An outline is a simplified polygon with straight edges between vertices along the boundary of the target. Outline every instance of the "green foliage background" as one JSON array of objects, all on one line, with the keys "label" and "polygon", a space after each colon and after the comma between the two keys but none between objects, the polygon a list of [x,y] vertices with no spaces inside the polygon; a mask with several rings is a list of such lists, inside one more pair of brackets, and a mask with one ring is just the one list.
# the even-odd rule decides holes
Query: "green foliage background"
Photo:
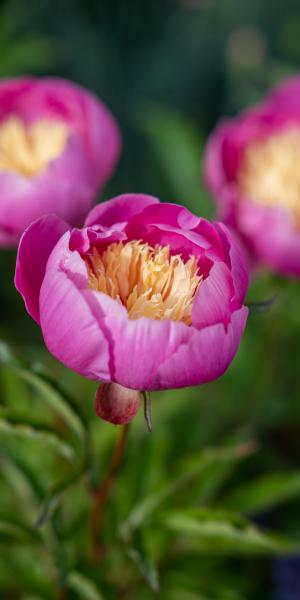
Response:
[{"label": "green foliage background", "polygon": [[[109,500],[99,534],[105,553],[97,564],[91,557],[90,513],[93,502],[92,489],[104,479],[119,431],[97,420],[92,410],[95,385],[67,371],[46,352],[38,327],[29,319],[13,286],[15,251],[1,251],[0,390],[0,597],[5,600],[100,599],[146,600],[158,597],[167,600],[295,600],[300,597],[299,563],[296,558],[300,550],[300,374],[300,336],[299,283],[282,279],[266,272],[259,272],[249,291],[249,302],[277,298],[270,310],[262,314],[252,313],[237,357],[225,377],[207,386],[153,395],[153,434],[146,433],[142,415],[138,415],[131,428],[122,466]],[[67,77],[95,91],[111,108],[120,123],[125,144],[117,172],[101,199],[126,191],[141,191],[182,203],[198,214],[214,216],[214,207],[200,180],[201,154],[210,129],[223,114],[232,114],[258,99],[279,79],[300,69],[300,7],[297,0],[172,0],[11,0],[0,5],[0,77],[29,73]],[[281,577],[282,569],[297,567],[291,581]]]}]

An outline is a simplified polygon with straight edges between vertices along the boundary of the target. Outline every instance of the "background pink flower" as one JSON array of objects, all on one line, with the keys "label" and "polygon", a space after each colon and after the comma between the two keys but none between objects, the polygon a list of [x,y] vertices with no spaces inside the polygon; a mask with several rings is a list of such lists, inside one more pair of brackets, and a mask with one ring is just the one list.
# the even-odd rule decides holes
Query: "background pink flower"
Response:
[{"label": "background pink flower", "polygon": [[88,216],[84,229],[73,229],[54,216],[46,216],[33,223],[25,232],[20,243],[17,262],[15,284],[22,295],[29,313],[40,324],[47,347],[65,365],[88,378],[108,382],[116,382],[128,388],[146,390],[183,387],[205,383],[221,375],[231,362],[238,348],[245,325],[248,311],[243,303],[248,281],[247,271],[242,253],[226,227],[218,223],[213,224],[178,205],[161,203],[153,196],[131,195],[120,196],[95,207]]},{"label": "background pink flower", "polygon": [[42,215],[51,212],[66,220],[73,225],[80,225],[95,201],[97,195],[114,170],[120,151],[120,133],[114,118],[104,104],[93,95],[73,83],[53,78],[38,79],[26,78],[4,80],[0,85],[0,246],[15,246],[21,234],[28,225]]},{"label": "background pink flower", "polygon": [[300,78],[297,77],[286,82],[271,92],[262,103],[248,110],[236,118],[223,120],[213,132],[207,145],[205,161],[205,180],[218,205],[220,217],[239,231],[253,259],[264,263],[283,273],[296,276],[300,275],[300,173],[299,169],[300,157]]}]

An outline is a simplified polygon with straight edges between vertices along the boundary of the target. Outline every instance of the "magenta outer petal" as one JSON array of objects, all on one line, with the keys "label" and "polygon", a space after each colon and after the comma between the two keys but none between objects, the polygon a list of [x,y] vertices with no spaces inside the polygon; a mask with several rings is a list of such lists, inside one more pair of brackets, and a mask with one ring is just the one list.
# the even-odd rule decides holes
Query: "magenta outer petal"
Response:
[{"label": "magenta outer petal", "polygon": [[237,352],[247,319],[248,311],[247,307],[243,307],[238,311],[234,312],[232,316],[231,321],[227,328],[221,323],[213,325],[201,330],[192,329],[192,334],[188,343],[179,345],[178,349],[159,368],[156,374],[152,385],[152,389],[176,388],[202,384],[213,380],[222,375],[226,370]]},{"label": "magenta outer petal", "polygon": [[275,108],[279,107],[281,111],[298,115],[299,120],[300,118],[300,77],[296,76],[288,79],[274,89],[269,96],[268,101],[269,99],[270,104],[274,104]]},{"label": "magenta outer petal", "polygon": [[[233,125],[233,121],[227,120],[219,123],[211,134],[207,143],[204,157],[203,176],[207,187],[213,196],[218,208],[218,217],[229,224],[234,223],[234,216],[235,204],[237,200],[238,190],[235,182],[228,178],[225,167],[224,156],[225,143],[231,132]],[[231,158],[231,153],[228,154]],[[236,159],[230,159],[235,161]]]},{"label": "magenta outer petal", "polygon": [[7,248],[14,247],[18,245],[19,240],[20,236],[18,232],[17,234],[12,228],[8,227],[1,227],[1,224],[0,227],[0,247]]},{"label": "magenta outer petal", "polygon": [[174,204],[162,203],[147,207],[143,212],[133,217],[125,229],[129,239],[142,239],[152,245],[169,245],[173,254],[179,252],[186,260],[191,255],[201,258],[205,257],[212,260],[222,260],[224,257],[222,244],[219,236],[214,226],[205,219],[195,216],[185,208]]},{"label": "magenta outer petal", "polygon": [[140,224],[144,224],[145,226],[153,224],[163,224],[172,227],[180,228],[184,230],[190,230],[195,228],[200,223],[201,219],[192,213],[185,207],[171,203],[162,203],[158,202],[156,203],[151,203],[151,205],[145,208],[142,214],[138,214],[136,218],[132,220],[132,227],[134,227],[135,223]]},{"label": "magenta outer petal", "polygon": [[89,226],[97,224],[108,227],[115,226],[120,223],[125,224],[136,215],[142,212],[147,207],[154,204],[158,204],[159,200],[153,196],[141,194],[123,194],[98,205],[90,212],[85,221],[85,225]]},{"label": "magenta outer petal", "polygon": [[93,301],[93,293],[87,289],[87,272],[84,261],[77,252],[69,252],[68,247],[69,233],[59,241],[49,259],[47,269],[40,291],[40,316],[41,326],[45,342],[48,348],[53,355],[71,369],[91,379],[110,381],[110,365],[109,332],[106,331],[103,312],[98,304]]},{"label": "magenta outer petal", "polygon": [[[206,146],[204,161],[204,178],[207,185],[212,192],[212,193],[217,194],[223,185],[227,183],[226,173],[224,172],[223,155],[223,146],[227,136],[229,134],[231,127],[231,123],[228,119],[220,122],[210,136],[210,137]],[[217,195],[216,199],[218,199]]]},{"label": "magenta outer petal", "polygon": [[272,127],[270,123],[265,123],[264,116],[257,108],[241,114],[238,118],[224,120],[220,122],[212,133],[210,137],[206,148],[204,162],[204,176],[208,186],[215,195],[227,185],[234,184],[243,151],[249,142],[253,139],[262,134],[262,130],[268,132]]},{"label": "magenta outer petal", "polygon": [[192,312],[192,324],[199,329],[221,322],[226,325],[231,317],[231,312],[230,307],[232,299],[234,295],[234,289],[230,270],[225,263],[214,263],[210,271],[209,275],[201,284],[197,294],[194,300]]},{"label": "magenta outer petal", "polygon": [[48,259],[54,247],[62,236],[69,228],[67,224],[59,219],[54,215],[49,215],[41,218],[35,222],[24,232],[19,245],[15,276],[15,285],[17,289],[21,294],[24,300],[28,312],[39,324],[39,300],[40,288],[43,280]]},{"label": "magenta outer petal", "polygon": [[104,294],[94,292],[95,298],[101,307],[105,315],[104,320],[111,337],[111,376],[113,381],[132,389],[147,390],[154,389],[155,374],[162,363],[170,357],[177,349],[180,344],[185,344],[191,335],[191,328],[182,323],[169,320],[157,321],[142,317],[136,320],[129,319],[126,309]]},{"label": "magenta outer petal", "polygon": [[245,253],[234,233],[221,223],[215,223],[214,226],[218,232],[222,241],[225,262],[215,262],[211,268],[208,275],[201,284],[198,292],[194,301],[192,314],[193,320],[193,324],[199,328],[205,327],[219,322],[228,323],[231,317],[231,313],[241,307],[247,291],[248,285],[248,267]]},{"label": "magenta outer petal", "polygon": [[222,223],[215,223],[215,226],[223,240],[223,246],[228,249],[229,259],[227,263],[230,267],[232,276],[235,293],[231,305],[231,310],[235,310],[241,307],[246,295],[249,283],[249,262],[244,248],[235,231],[227,227]]},{"label": "magenta outer petal", "polygon": [[77,250],[81,255],[89,251],[94,244],[97,247],[98,251],[105,248],[110,243],[126,240],[126,236],[124,232],[113,229],[104,229],[104,232],[101,227],[94,226],[81,229],[72,229],[69,245],[70,250]]},{"label": "magenta outer petal", "polygon": [[272,209],[266,208],[249,201],[243,201],[241,204],[239,217],[240,231],[252,245],[252,250],[257,259],[288,275],[300,277],[300,233],[295,228],[291,220],[285,211],[276,208]]}]

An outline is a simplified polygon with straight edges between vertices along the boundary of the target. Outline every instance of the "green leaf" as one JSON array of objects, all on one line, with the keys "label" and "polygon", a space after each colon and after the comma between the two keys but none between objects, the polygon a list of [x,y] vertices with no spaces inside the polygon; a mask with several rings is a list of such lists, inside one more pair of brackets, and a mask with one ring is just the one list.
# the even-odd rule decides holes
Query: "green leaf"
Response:
[{"label": "green leaf", "polygon": [[198,480],[194,486],[195,493],[194,495],[196,504],[209,504],[216,496],[220,489],[228,479],[239,462],[247,457],[257,450],[257,446],[254,441],[238,444],[239,445],[225,447],[220,457],[216,456],[214,460],[208,461],[208,464],[204,467]]},{"label": "green leaf", "polygon": [[133,509],[127,518],[125,522],[121,525],[120,532],[123,539],[128,539],[132,531],[142,525],[156,510],[160,509],[161,505],[169,498],[176,494],[190,485],[193,480],[200,478],[205,471],[209,467],[234,460],[238,460],[253,451],[253,445],[249,444],[242,444],[232,447],[216,449],[206,449],[194,456],[182,466],[183,473],[169,482],[158,490],[150,494],[137,505]]},{"label": "green leaf", "polygon": [[52,432],[40,430],[23,424],[13,424],[0,418],[0,436],[4,441],[8,439],[28,439],[39,442],[55,451],[64,458],[70,461],[74,460],[75,456],[73,448],[68,444]]},{"label": "green leaf", "polygon": [[293,499],[300,496],[300,471],[293,472],[281,472],[269,474],[246,484],[233,491],[222,500],[222,506],[231,510],[237,510],[241,512],[251,513],[271,508],[279,504]]},{"label": "green leaf", "polygon": [[[7,345],[1,341],[0,346],[0,359],[3,364],[11,369],[23,380],[31,385],[38,391],[42,393],[49,406],[59,414],[70,427],[81,443],[83,453],[80,464],[68,477],[53,484],[48,491],[42,505],[41,511],[36,523],[36,527],[40,527],[52,516],[60,501],[62,494],[84,471],[87,461],[87,434],[84,421],[73,401],[45,371],[42,367],[36,364],[30,365],[15,356]],[[52,432],[39,427],[28,417],[24,418],[25,422],[19,423],[20,418],[13,414],[7,415],[7,409],[2,409],[3,415],[10,417],[6,420],[11,424],[17,421],[17,429],[13,429],[15,434],[42,439],[44,443],[54,445],[61,455],[70,459],[75,457],[73,448],[59,438]]]},{"label": "green leaf", "polygon": [[135,562],[151,589],[155,592],[159,592],[160,588],[158,573],[156,568],[150,555],[146,542],[145,533],[139,530],[134,533],[133,538],[129,547],[127,548],[127,552],[130,558]]},{"label": "green leaf", "polygon": [[161,522],[164,527],[180,536],[180,544],[200,552],[218,554],[275,554],[296,551],[296,544],[263,532],[239,515],[218,510],[196,508],[179,511],[172,511],[162,517]]},{"label": "green leaf", "polygon": [[[28,461],[26,455],[24,458],[24,453],[18,448],[10,448],[6,447],[6,448],[2,450],[4,460],[11,463],[17,469],[27,482],[27,486],[25,483],[27,490],[26,495],[31,490],[34,495],[37,499],[41,499],[43,497],[44,491],[43,487],[37,474],[35,470]],[[23,491],[23,485],[18,484],[19,491]],[[15,486],[15,492],[16,490],[16,484]]]},{"label": "green leaf", "polygon": [[98,589],[94,582],[86,577],[86,576],[76,571],[72,571],[67,578],[67,587],[71,590],[77,594],[80,600],[105,600],[104,597]]},{"label": "green leaf", "polygon": [[14,500],[14,506],[18,506],[18,514],[23,516],[27,523],[33,523],[36,515],[37,507],[37,497],[32,485],[27,476],[17,464],[4,453],[1,457],[1,473],[4,478],[11,489]]},{"label": "green leaf", "polygon": [[86,444],[86,436],[85,425],[82,418],[70,397],[60,389],[57,383],[51,379],[49,375],[45,373],[42,367],[38,365],[30,365],[19,359],[13,354],[7,344],[1,341],[0,344],[0,361],[15,372],[19,377],[34,387],[40,393],[48,404],[64,421],[70,428],[83,446]]},{"label": "green leaf", "polygon": [[239,593],[235,591],[219,590],[215,590],[211,593],[207,594],[205,592],[186,589],[182,587],[169,587],[164,593],[164,600],[246,600]]},{"label": "green leaf", "polygon": [[10,521],[0,519],[0,542],[5,543],[12,541],[18,542],[33,541],[37,541],[41,538],[33,531],[26,527],[20,524]]},{"label": "green leaf", "polygon": [[44,525],[53,515],[55,511],[59,504],[63,494],[82,474],[86,465],[82,464],[76,469],[66,478],[53,484],[48,491],[46,497],[43,502],[39,517],[38,518],[35,525],[38,529],[39,528]]}]

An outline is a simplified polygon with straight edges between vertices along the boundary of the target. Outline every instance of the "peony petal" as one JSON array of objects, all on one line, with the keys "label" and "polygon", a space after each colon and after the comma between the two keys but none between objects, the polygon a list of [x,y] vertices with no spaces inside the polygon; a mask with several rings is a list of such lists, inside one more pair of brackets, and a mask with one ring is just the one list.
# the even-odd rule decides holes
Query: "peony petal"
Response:
[{"label": "peony petal", "polygon": [[126,223],[136,215],[142,212],[147,207],[150,205],[159,203],[159,200],[153,196],[141,194],[124,194],[97,205],[88,215],[85,221],[85,225],[89,226],[97,224],[107,227],[115,226],[119,223]]},{"label": "peony petal", "polygon": [[222,323],[227,325],[231,317],[231,302],[234,295],[234,290],[231,272],[226,264],[218,262],[213,265],[208,276],[201,284],[194,300],[192,311],[192,324],[199,329],[218,323]]},{"label": "peony petal", "polygon": [[274,106],[274,111],[292,115],[300,120],[300,76],[295,76],[287,79],[273,89],[267,99],[270,105],[270,106]]},{"label": "peony petal", "polygon": [[219,377],[225,372],[237,352],[247,319],[248,311],[247,307],[243,307],[238,311],[234,312],[227,328],[225,328],[223,324],[219,323],[200,330],[193,329],[193,334],[187,344],[181,344],[171,357],[160,366],[153,380],[152,389],[178,388],[183,387],[203,384]]},{"label": "peony petal", "polygon": [[241,233],[251,242],[252,250],[260,261],[270,265],[288,275],[300,277],[300,235],[294,224],[288,214],[282,209],[265,207],[250,201],[245,201],[240,208],[239,219]]},{"label": "peony petal", "polygon": [[41,218],[33,223],[24,233],[21,239],[19,246],[16,266],[15,281],[15,285],[17,289],[21,294],[24,300],[28,312],[39,324],[39,299],[40,289],[45,273],[46,265],[50,254],[61,237],[69,228],[67,224],[54,215],[48,215]]},{"label": "peony petal", "polygon": [[227,176],[224,170],[223,155],[223,148],[225,141],[231,130],[231,120],[224,120],[219,122],[215,129],[211,134],[205,149],[204,164],[204,179],[208,187],[214,195],[216,193],[216,200],[218,200],[218,196],[217,194],[227,182]]},{"label": "peony petal", "polygon": [[40,292],[40,314],[41,326],[45,342],[51,353],[69,368],[91,379],[107,381],[111,381],[110,356],[110,333],[105,326],[104,315],[100,305],[96,302],[92,303],[92,292],[87,289],[87,275],[84,262],[78,253],[74,252],[69,257],[69,261],[61,261],[60,267],[57,263],[58,256],[52,255]]},{"label": "peony petal", "polygon": [[235,231],[227,227],[222,223],[215,223],[215,226],[219,233],[219,234],[222,239],[225,252],[227,251],[229,259],[227,263],[231,270],[235,293],[231,305],[231,311],[240,308],[245,298],[249,282],[249,266],[247,256],[244,248]]},{"label": "peony petal", "polygon": [[81,229],[73,229],[71,233],[69,244],[70,251],[77,250],[81,254],[89,252],[92,246],[96,246],[98,249],[106,247],[110,243],[126,240],[127,238],[124,232],[113,229],[106,229],[95,226],[93,227],[88,227]]},{"label": "peony petal", "polygon": [[177,349],[178,345],[186,343],[191,334],[191,328],[182,323],[169,320],[159,321],[149,319],[143,317],[135,320],[129,319],[125,308],[104,294],[93,292],[95,302],[100,306],[103,313],[105,326],[111,337],[111,374],[112,380],[126,387],[141,390],[152,389],[153,379],[155,374],[161,363],[165,361]]},{"label": "peony petal", "polygon": [[186,230],[190,230],[196,228],[201,219],[192,213],[185,207],[171,203],[152,203],[152,204],[144,209],[142,213],[138,213],[131,221],[131,225],[134,229],[138,224],[138,226],[143,224],[145,226],[153,224],[159,225],[163,224],[168,226]]},{"label": "peony petal", "polygon": [[14,230],[14,229],[0,224],[0,246],[4,248],[8,248],[17,246],[19,241],[20,236],[19,231],[17,234]]},{"label": "peony petal", "polygon": [[205,219],[195,216],[186,209],[174,204],[165,203],[147,207],[143,212],[136,216],[131,220],[126,228],[126,232],[129,239],[142,239],[152,245],[169,245],[171,249],[172,253],[180,253],[186,260],[192,254],[200,258],[204,256],[210,259],[223,259],[223,250],[221,241],[213,225]]}]

